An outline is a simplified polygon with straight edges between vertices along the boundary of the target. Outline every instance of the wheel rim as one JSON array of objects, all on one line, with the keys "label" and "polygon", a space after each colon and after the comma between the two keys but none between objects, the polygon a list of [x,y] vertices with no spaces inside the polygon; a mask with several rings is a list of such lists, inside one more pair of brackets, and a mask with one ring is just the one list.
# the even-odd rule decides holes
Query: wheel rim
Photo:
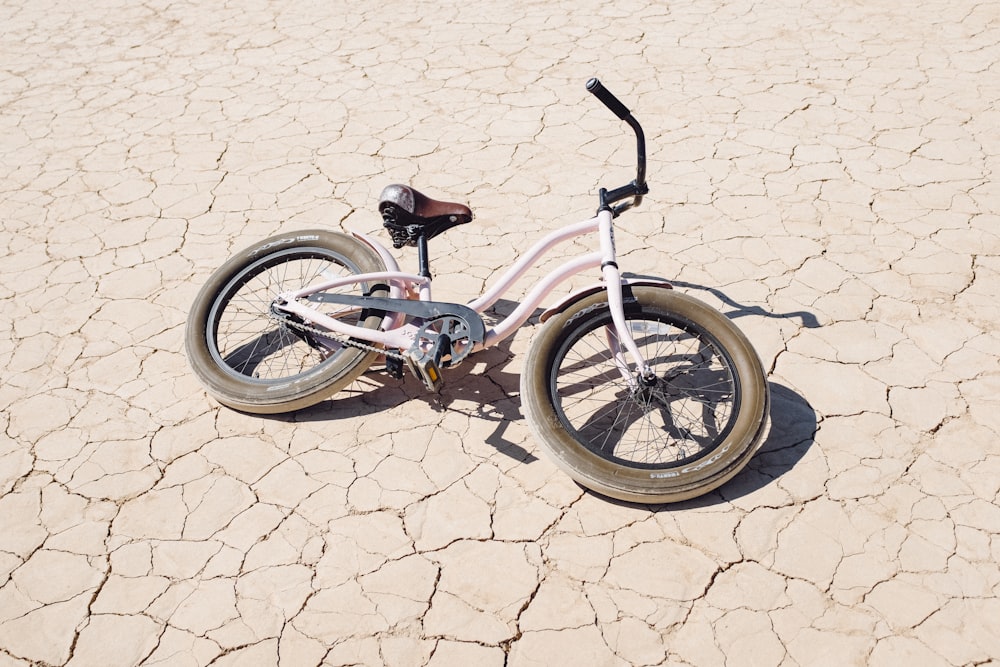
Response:
[{"label": "wheel rim", "polygon": [[[208,350],[219,367],[240,379],[275,385],[283,384],[336,363],[348,349],[331,339],[314,336],[308,341],[295,329],[272,314],[271,305],[275,297],[282,292],[298,289],[320,281],[360,273],[360,269],[344,255],[323,248],[307,247],[290,249],[270,254],[240,270],[217,295],[209,310],[206,337]],[[354,285],[335,290],[344,293],[356,293]],[[351,324],[359,323],[356,314]],[[367,293],[367,284],[360,287]]]},{"label": "wheel rim", "polygon": [[736,420],[741,396],[738,377],[731,359],[711,333],[674,315],[646,313],[625,314],[632,334],[642,354],[656,375],[655,382],[645,383],[638,378],[624,377],[615,359],[631,361],[613,333],[610,315],[606,312],[594,318],[588,325],[577,329],[556,351],[549,387],[557,417],[569,434],[597,456],[627,467],[643,469],[669,469],[688,466],[697,460],[711,461],[710,453],[724,443]]}]

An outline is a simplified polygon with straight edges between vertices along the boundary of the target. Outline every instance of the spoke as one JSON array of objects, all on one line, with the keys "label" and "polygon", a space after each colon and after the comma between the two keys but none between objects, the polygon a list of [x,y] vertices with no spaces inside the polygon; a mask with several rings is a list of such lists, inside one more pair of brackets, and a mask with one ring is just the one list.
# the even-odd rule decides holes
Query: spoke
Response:
[{"label": "spoke", "polygon": [[591,449],[613,460],[649,465],[670,465],[714,447],[732,414],[735,388],[732,369],[711,342],[698,330],[689,331],[664,318],[643,314],[644,320],[631,319],[631,332],[644,357],[659,379],[657,387],[633,388],[622,377],[606,336],[597,334],[608,322],[595,320],[594,327],[569,344],[557,370],[556,389],[558,408],[566,422]]},{"label": "spoke", "polygon": [[351,273],[345,266],[327,256],[311,253],[291,254],[274,264],[262,266],[247,272],[220,306],[215,345],[219,355],[236,372],[261,379],[279,380],[295,376],[321,363],[330,356],[322,354],[303,341],[298,335],[272,316],[271,305],[274,298],[283,291],[299,289],[314,283],[321,278],[325,280]]}]

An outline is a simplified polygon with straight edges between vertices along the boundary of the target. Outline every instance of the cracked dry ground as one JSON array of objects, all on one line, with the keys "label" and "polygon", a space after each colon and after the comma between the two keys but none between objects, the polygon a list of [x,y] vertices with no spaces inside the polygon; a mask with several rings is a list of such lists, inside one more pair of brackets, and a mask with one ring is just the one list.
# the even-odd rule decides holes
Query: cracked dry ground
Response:
[{"label": "cracked dry ground", "polygon": [[[1000,486],[998,329],[1000,168],[1000,7],[991,2],[710,2],[394,3],[346,7],[339,3],[15,2],[0,6],[0,219],[2,227],[0,364],[0,665],[469,665],[898,665],[973,665],[1000,657]],[[232,251],[277,231],[323,226],[381,233],[373,203],[384,184],[407,181],[437,196],[470,202],[478,219],[432,242],[439,296],[468,300],[542,232],[591,214],[596,188],[630,179],[631,148],[625,128],[585,93],[582,82],[595,73],[630,106],[648,130],[652,194],[641,209],[623,216],[618,240],[624,269],[675,279],[677,288],[715,303],[749,333],[771,374],[774,425],[762,451],[736,480],[701,499],[670,507],[626,507],[585,493],[550,464],[531,439],[520,413],[517,378],[533,327],[450,373],[440,398],[429,398],[411,377],[399,382],[376,372],[332,400],[294,415],[264,419],[219,408],[196,384],[181,350],[186,311],[201,283]]]}]

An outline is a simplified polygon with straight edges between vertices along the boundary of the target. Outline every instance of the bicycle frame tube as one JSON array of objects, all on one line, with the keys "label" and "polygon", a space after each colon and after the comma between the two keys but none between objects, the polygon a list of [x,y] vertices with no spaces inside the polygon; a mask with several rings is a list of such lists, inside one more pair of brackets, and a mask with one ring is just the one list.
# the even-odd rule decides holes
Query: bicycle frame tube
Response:
[{"label": "bicycle frame tube", "polygon": [[[555,230],[537,242],[481,296],[467,305],[480,314],[496,303],[542,256],[554,247],[570,239],[597,231],[600,238],[600,250],[580,256],[557,267],[532,288],[513,312],[487,332],[482,348],[488,348],[504,340],[520,327],[551,292],[562,282],[583,271],[601,266],[617,340],[632,357],[640,373],[647,374],[649,369],[633,340],[625,321],[620,274],[616,261],[612,211],[602,210],[593,218]],[[414,298],[428,302],[431,297],[431,278],[393,270],[382,272],[344,276],[280,295],[285,302],[279,308],[335,332],[396,349],[407,349],[413,341],[411,328],[399,328],[405,318],[393,313],[380,331],[345,324],[297,300],[318,292],[354,284],[382,282],[389,284],[392,298]],[[364,241],[382,255],[392,257],[374,240],[364,236]],[[394,270],[397,265],[393,260],[385,262]],[[350,309],[333,313],[343,315]]]},{"label": "bicycle frame tube", "polygon": [[[348,325],[339,322],[333,327],[335,320],[321,321],[322,314],[310,307],[295,301],[311,294],[362,282],[388,282],[393,298],[412,298],[418,294],[421,300],[430,300],[431,280],[419,275],[396,271],[377,272],[339,277],[279,295],[287,302],[282,309],[342,333],[377,342],[384,342],[374,338],[372,330],[348,331]],[[477,312],[484,312],[497,301],[547,252],[564,241],[600,230],[597,217],[556,230],[537,242],[484,294],[467,305]],[[488,347],[503,340],[519,327],[550,292],[560,283],[576,274],[601,264],[601,252],[595,252],[567,262],[548,275],[530,291],[519,307],[488,333],[483,347]],[[375,240],[364,236],[364,241],[381,253]]]},{"label": "bicycle frame tube", "polygon": [[[508,289],[541,257],[554,247],[567,240],[598,230],[598,220],[596,217],[589,220],[567,226],[552,232],[537,242],[523,255],[514,264],[486,293],[471,302],[469,306],[478,312],[484,312],[505,294]],[[556,285],[555,281],[548,291]]]},{"label": "bicycle frame tube", "polygon": [[552,272],[529,292],[513,312],[505,318],[487,333],[483,348],[490,347],[500,342],[517,330],[531,315],[549,293],[561,282],[587,269],[599,266],[601,262],[601,254],[595,252],[565,263]]},{"label": "bicycle frame tube", "polygon": [[[526,321],[549,293],[560,283],[576,274],[599,265],[601,257],[596,251],[565,263],[542,279],[525,297],[515,310],[488,332],[483,347],[491,347],[509,336]],[[597,217],[568,226],[550,233],[536,243],[480,297],[469,304],[472,309],[480,313],[484,312],[497,301],[543,256],[561,242],[599,230]]]},{"label": "bicycle frame tube", "polygon": [[366,282],[376,283],[381,282],[387,282],[403,291],[410,291],[414,288],[421,290],[430,285],[430,279],[419,275],[396,271],[377,272],[342,276],[296,290],[283,293],[280,296],[288,300],[292,300],[302,298],[312,294],[339,287]]}]

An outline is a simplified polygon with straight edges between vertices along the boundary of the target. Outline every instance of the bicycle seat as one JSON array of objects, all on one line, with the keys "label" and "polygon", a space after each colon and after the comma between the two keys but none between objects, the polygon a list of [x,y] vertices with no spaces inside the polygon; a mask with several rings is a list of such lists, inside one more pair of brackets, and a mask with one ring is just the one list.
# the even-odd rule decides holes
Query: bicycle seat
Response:
[{"label": "bicycle seat", "polygon": [[393,184],[386,187],[380,195],[379,210],[382,216],[384,225],[391,235],[394,247],[399,248],[405,245],[416,246],[418,237],[423,236],[428,240],[454,226],[470,222],[473,217],[471,209],[463,204],[435,200],[408,186],[397,184]]}]

